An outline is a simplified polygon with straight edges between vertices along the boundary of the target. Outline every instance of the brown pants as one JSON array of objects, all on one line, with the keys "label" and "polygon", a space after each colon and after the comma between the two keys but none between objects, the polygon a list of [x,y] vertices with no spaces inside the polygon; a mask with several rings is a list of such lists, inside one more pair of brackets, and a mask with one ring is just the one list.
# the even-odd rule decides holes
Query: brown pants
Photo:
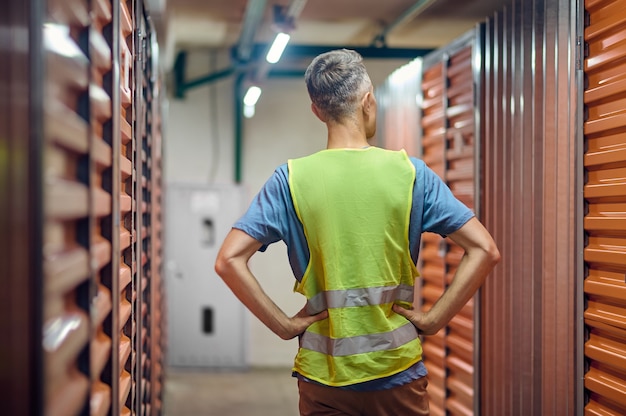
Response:
[{"label": "brown pants", "polygon": [[300,395],[299,408],[301,416],[421,416],[430,414],[426,388],[428,383],[426,377],[422,377],[410,383],[390,389],[366,392],[349,391],[302,381],[297,381]]}]

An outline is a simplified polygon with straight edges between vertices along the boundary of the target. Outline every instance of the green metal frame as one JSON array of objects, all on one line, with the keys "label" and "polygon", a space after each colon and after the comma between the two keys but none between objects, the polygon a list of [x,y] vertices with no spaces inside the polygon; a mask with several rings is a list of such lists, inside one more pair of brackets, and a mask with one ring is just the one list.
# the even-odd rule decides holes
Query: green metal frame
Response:
[{"label": "green metal frame", "polygon": [[[243,93],[242,89],[248,73],[256,68],[267,50],[268,44],[255,44],[250,50],[248,60],[242,62],[239,58],[238,49],[233,49],[232,54],[234,63],[229,67],[189,80],[185,78],[187,63],[187,51],[178,52],[173,69],[174,75],[174,96],[181,99],[185,97],[186,91],[233,76],[235,77],[234,88],[234,127],[235,163],[234,178],[236,183],[240,183],[242,174],[243,111],[242,104]],[[304,76],[305,68],[297,66],[303,64],[297,60],[306,60],[306,66],[310,59],[322,53],[337,49],[337,45],[289,45],[284,52],[282,62],[296,61],[295,69],[292,64],[287,68],[282,68],[278,65],[274,65],[267,75],[271,78],[300,78]],[[393,48],[368,46],[352,48],[366,59],[414,59],[429,54],[434,49],[410,48]]]}]

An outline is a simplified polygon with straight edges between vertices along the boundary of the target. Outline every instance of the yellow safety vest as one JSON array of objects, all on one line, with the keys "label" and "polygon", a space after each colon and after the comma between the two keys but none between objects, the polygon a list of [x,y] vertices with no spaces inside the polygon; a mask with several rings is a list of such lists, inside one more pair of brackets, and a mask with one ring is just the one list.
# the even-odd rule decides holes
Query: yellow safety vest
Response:
[{"label": "yellow safety vest", "polygon": [[308,378],[330,386],[343,386],[390,376],[408,368],[421,359],[422,350],[416,329],[407,319],[393,312],[391,308],[394,303],[410,306],[413,301],[414,280],[419,275],[410,256],[408,234],[415,170],[405,151],[390,151],[374,147],[363,149],[330,149],[288,162],[290,191],[297,215],[303,225],[310,253],[309,263],[302,279],[293,289],[307,297],[307,310],[312,314],[328,309],[329,318],[311,325],[300,338],[300,345],[293,370]]}]

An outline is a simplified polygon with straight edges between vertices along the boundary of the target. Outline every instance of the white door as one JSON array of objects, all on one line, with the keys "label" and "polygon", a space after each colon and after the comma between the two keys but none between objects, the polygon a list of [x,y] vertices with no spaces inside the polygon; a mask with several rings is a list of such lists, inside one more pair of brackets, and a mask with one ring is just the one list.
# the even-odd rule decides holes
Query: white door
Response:
[{"label": "white door", "polygon": [[232,225],[243,213],[245,198],[241,188],[233,186],[206,186],[179,184],[170,184],[166,191],[166,233],[164,237],[166,252],[166,278],[168,314],[167,330],[168,336],[168,363],[173,366],[220,368],[241,368],[247,365],[246,343],[247,323],[247,311],[214,271],[215,259],[220,246]]}]

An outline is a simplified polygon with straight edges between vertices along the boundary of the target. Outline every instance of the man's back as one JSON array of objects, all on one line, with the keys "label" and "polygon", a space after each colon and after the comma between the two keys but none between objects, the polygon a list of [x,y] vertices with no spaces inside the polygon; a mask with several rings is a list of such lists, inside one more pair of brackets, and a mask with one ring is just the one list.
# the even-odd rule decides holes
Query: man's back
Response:
[{"label": "man's back", "polygon": [[408,234],[415,170],[405,152],[394,152],[371,147],[366,149],[341,149],[325,150],[304,158],[289,161],[289,183],[295,210],[304,228],[310,255],[309,266],[296,290],[308,298],[307,311],[312,315],[328,309],[329,319],[315,323],[304,333],[294,369],[300,374],[327,385],[340,386],[373,380],[403,371],[421,359],[421,348],[416,329],[401,316],[390,311],[394,303],[412,305],[414,279],[418,274],[410,257]]}]

